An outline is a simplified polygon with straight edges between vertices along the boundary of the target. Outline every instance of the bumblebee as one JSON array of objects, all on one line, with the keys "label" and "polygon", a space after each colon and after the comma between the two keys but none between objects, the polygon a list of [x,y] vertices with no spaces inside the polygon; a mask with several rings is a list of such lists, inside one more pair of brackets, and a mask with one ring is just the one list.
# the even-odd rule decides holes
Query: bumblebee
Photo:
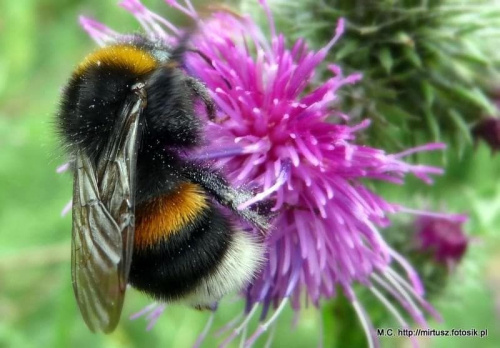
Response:
[{"label": "bumblebee", "polygon": [[269,228],[269,215],[260,208],[238,210],[237,206],[252,197],[251,191],[231,187],[223,176],[208,165],[187,158],[184,154],[202,144],[202,122],[195,110],[197,101],[205,104],[209,117],[214,117],[215,107],[204,85],[184,72],[183,63],[186,50],[185,40],[177,47],[171,48],[140,36],[134,36],[126,41],[103,47],[87,56],[77,67],[64,90],[56,124],[71,160],[74,176],[72,218],[72,278],[74,293],[82,316],[90,330],[109,332],[114,330],[119,320],[127,284],[161,301],[182,301],[198,309],[209,308],[229,292],[239,290],[252,279],[262,263],[264,251],[263,238],[237,227],[233,217],[238,215],[263,233]]}]

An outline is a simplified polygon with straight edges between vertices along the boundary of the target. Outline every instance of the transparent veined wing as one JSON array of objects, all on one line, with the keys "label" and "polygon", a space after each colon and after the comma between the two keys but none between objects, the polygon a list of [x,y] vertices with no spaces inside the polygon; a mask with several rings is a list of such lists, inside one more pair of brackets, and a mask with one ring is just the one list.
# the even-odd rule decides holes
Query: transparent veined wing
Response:
[{"label": "transparent veined wing", "polygon": [[73,204],[72,259],[72,277],[74,293],[83,318],[91,330],[109,332],[114,330],[120,318],[128,277],[133,249],[134,229],[134,201],[136,164],[139,141],[139,128],[140,116],[146,104],[146,96],[143,84],[136,84],[123,105],[107,143],[95,165],[82,148],[78,150],[75,157]]}]

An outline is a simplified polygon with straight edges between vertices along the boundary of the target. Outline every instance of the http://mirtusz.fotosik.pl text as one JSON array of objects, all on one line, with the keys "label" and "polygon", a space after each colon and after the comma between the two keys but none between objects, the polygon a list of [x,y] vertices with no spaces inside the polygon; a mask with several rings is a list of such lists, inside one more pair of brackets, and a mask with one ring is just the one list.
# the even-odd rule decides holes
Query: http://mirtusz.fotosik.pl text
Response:
[{"label": "http://mirtusz.fotosik.pl text", "polygon": [[434,329],[426,328],[428,329],[418,328],[414,329],[406,328],[377,328],[377,335],[381,337],[441,337],[445,336],[458,337],[476,337],[483,338],[488,336],[488,329],[481,329],[479,330],[474,328],[466,329]]}]

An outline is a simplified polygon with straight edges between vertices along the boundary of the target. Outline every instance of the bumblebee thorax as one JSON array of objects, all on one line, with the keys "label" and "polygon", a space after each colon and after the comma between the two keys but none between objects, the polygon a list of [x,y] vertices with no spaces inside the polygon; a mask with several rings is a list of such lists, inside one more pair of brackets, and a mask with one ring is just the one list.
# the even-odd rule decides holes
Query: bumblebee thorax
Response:
[{"label": "bumblebee thorax", "polygon": [[88,55],[77,67],[75,71],[75,75],[80,76],[85,74],[90,69],[112,69],[123,70],[134,75],[141,76],[149,73],[158,67],[158,62],[150,52],[134,46],[126,44],[117,44],[101,48]]}]

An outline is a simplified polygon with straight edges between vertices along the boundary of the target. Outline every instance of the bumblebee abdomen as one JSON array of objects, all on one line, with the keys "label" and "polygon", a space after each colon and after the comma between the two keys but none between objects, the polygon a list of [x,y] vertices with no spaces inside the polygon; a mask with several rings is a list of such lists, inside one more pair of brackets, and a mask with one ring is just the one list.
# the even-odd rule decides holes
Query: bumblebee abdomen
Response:
[{"label": "bumblebee abdomen", "polygon": [[137,250],[149,250],[154,248],[163,241],[169,239],[176,234],[180,234],[195,227],[199,220],[205,216],[209,209],[209,204],[208,199],[202,189],[197,185],[185,182],[178,185],[172,192],[153,198],[139,205],[136,209],[136,222],[134,242],[134,248]]},{"label": "bumblebee abdomen", "polygon": [[151,199],[136,208],[136,228],[133,254],[129,280],[132,286],[160,300],[167,301],[182,300],[197,308],[207,308],[230,292],[239,290],[252,278],[263,262],[264,246],[249,234],[235,228],[227,216],[209,199],[198,185],[189,182],[179,183],[178,188],[165,195]]},{"label": "bumblebee abdomen", "polygon": [[182,184],[176,192],[154,199],[136,208],[136,228],[134,242],[134,250],[129,281],[135,287],[158,299],[165,300],[174,300],[179,299],[194,291],[206,276],[216,271],[219,264],[223,259],[232,240],[232,230],[229,220],[209,201],[207,197],[199,192],[196,184]]}]

